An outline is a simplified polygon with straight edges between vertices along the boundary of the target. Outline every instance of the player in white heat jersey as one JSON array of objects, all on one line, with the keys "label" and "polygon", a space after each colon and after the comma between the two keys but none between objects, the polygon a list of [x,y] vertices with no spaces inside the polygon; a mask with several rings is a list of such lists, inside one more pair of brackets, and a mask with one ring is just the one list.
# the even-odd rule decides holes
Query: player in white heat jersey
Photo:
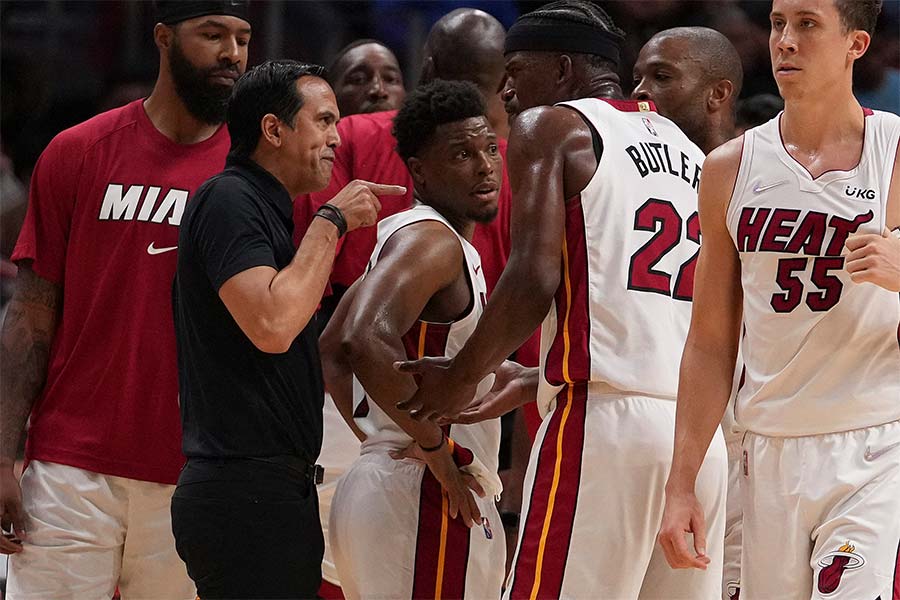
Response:
[{"label": "player in white heat jersey", "polygon": [[[719,598],[721,584],[726,468],[725,445],[720,433],[701,474],[701,487],[716,542],[710,545],[708,572],[672,572],[654,543],[663,510],[662,490],[671,460],[678,364],[689,324],[694,267],[700,243],[696,193],[704,154],[670,121],[654,111],[652,103],[621,100],[615,64],[622,35],[602,9],[589,2],[558,0],[520,18],[506,36],[507,83],[504,93],[508,112],[515,113],[509,149],[509,172],[513,188],[512,255],[476,330],[452,362],[428,360],[404,366],[424,373],[418,395],[408,404],[418,413],[454,414],[462,408],[461,420],[468,421],[519,402],[536,395],[544,417],[528,466],[518,547],[506,593],[507,598]],[[471,384],[498,365],[544,316],[541,365],[492,398],[467,407],[458,385],[471,397]]]},{"label": "player in white heat jersey", "polygon": [[889,233],[900,225],[900,116],[863,109],[852,95],[852,65],[867,49],[881,3],[871,0],[776,0],[772,6],[770,46],[774,74],[785,103],[784,113],[713,152],[706,161],[700,195],[703,244],[697,271],[694,311],[680,379],[675,457],[667,486],[667,505],[660,540],[673,567],[697,566],[681,532],[704,530],[692,479],[727,400],[739,337],[745,366],[735,414],[744,430],[742,488],[744,518],[741,598],[745,599],[796,598],[898,598],[900,589],[897,571],[900,531],[900,241]]},{"label": "player in white heat jersey", "polygon": [[[495,135],[484,115],[484,100],[472,83],[435,80],[410,94],[394,121],[397,149],[413,176],[418,204],[379,223],[377,243],[364,276],[351,287],[339,305],[321,340],[325,378],[337,405],[362,440],[361,456],[339,482],[332,502],[329,531],[335,564],[344,594],[349,598],[499,597],[505,566],[505,540],[495,501],[502,488],[497,472],[500,431],[499,418],[477,424],[440,427],[431,423],[417,423],[394,404],[411,396],[417,387],[413,377],[394,371],[393,362],[409,358],[455,355],[476,326],[485,304],[486,287],[477,250],[470,244],[476,222],[488,222],[496,216],[503,168]],[[476,393],[489,393],[493,377],[484,378]]]}]

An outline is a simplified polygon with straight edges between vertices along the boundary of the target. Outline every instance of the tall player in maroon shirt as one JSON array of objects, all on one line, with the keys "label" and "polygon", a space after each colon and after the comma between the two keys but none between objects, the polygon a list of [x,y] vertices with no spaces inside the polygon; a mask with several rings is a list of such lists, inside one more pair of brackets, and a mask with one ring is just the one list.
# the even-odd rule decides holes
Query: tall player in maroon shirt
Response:
[{"label": "tall player in maroon shirt", "polygon": [[[117,587],[128,597],[194,598],[194,587],[175,551],[169,516],[170,498],[183,463],[171,297],[179,225],[187,200],[205,179],[221,170],[231,141],[222,123],[233,82],[245,71],[251,30],[245,1],[158,2],[159,20],[153,36],[160,53],[159,75],[151,96],[93,118],[58,135],[45,150],[34,169],[28,214],[12,258],[19,266],[19,286],[2,329],[2,416],[0,420],[0,514],[6,531],[12,526],[14,534],[0,538],[0,552],[10,554],[10,598],[111,597]],[[15,456],[27,418],[31,417],[25,453],[29,463],[19,485],[12,472]]]}]

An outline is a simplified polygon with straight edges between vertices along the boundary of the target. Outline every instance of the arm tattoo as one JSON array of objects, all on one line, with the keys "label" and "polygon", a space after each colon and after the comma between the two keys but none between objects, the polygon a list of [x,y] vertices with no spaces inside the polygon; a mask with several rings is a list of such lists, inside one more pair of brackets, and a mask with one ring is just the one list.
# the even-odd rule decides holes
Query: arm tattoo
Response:
[{"label": "arm tattoo", "polygon": [[17,277],[17,289],[9,305],[0,333],[0,345],[4,359],[0,365],[0,390],[2,394],[2,409],[0,413],[0,461],[14,460],[24,427],[34,402],[43,389],[46,378],[51,344],[55,333],[61,304],[62,290],[61,286],[40,278],[28,266],[22,266]]}]

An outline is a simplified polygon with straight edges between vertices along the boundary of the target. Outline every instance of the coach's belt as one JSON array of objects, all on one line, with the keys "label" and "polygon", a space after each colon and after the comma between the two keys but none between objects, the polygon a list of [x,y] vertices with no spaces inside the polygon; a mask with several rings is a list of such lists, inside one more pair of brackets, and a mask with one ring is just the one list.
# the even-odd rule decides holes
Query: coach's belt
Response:
[{"label": "coach's belt", "polygon": [[325,469],[319,464],[312,464],[298,456],[290,455],[276,455],[278,456],[260,457],[247,457],[251,460],[281,465],[289,468],[301,474],[311,482],[319,486],[323,481]]}]

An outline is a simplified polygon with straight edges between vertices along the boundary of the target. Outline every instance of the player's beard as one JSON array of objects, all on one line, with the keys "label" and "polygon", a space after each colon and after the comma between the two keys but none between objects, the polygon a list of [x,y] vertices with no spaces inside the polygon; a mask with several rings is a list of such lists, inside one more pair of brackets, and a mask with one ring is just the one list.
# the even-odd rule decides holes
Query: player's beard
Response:
[{"label": "player's beard", "polygon": [[499,206],[495,204],[493,207],[488,207],[472,210],[467,213],[466,217],[470,220],[480,224],[487,224],[493,221],[498,213]]},{"label": "player's beard", "polygon": [[216,125],[222,123],[225,119],[227,106],[233,87],[211,83],[210,78],[211,74],[218,71],[237,69],[234,65],[226,61],[221,64],[208,68],[199,68],[192,64],[182,50],[176,36],[173,42],[169,58],[169,65],[176,91],[178,95],[191,115],[207,124]]}]

